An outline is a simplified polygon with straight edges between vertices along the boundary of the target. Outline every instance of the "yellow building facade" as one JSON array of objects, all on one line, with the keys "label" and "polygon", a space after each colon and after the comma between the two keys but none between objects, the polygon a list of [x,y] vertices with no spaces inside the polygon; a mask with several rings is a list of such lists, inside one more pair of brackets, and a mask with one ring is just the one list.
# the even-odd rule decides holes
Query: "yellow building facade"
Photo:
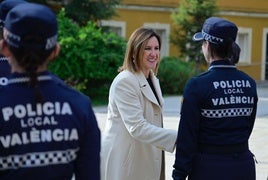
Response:
[{"label": "yellow building facade", "polygon": [[[216,4],[220,10],[219,15],[216,15],[227,19],[237,24],[238,28],[239,28],[237,41],[241,48],[241,53],[238,68],[247,73],[256,80],[268,80],[268,0],[216,0]],[[117,7],[117,15],[111,20],[105,20],[101,21],[101,26],[109,26],[111,29],[127,39],[135,29],[141,26],[149,26],[156,30],[161,35],[163,43],[162,56],[175,56],[179,55],[178,49],[173,45],[169,41],[170,34],[173,32],[173,21],[170,14],[177,9],[181,0],[122,0],[121,5]]]}]

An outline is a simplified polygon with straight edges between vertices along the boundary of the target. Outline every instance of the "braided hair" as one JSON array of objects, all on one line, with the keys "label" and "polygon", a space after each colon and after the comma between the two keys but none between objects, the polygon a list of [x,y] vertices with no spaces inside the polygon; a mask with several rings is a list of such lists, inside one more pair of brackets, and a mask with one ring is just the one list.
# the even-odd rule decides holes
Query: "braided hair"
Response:
[{"label": "braided hair", "polygon": [[[38,75],[37,73],[38,67],[42,66],[47,60],[49,56],[54,49],[55,47],[51,49],[47,50],[42,49],[38,48],[28,47],[22,47],[18,48],[11,46],[10,46],[6,43],[9,48],[9,49],[15,58],[19,66],[25,70],[26,74],[26,76],[30,78],[28,85],[31,87],[34,87],[35,91],[35,101],[38,102],[43,102],[43,97],[40,88],[38,80]],[[39,41],[41,41],[45,38],[41,38],[36,36],[27,36],[23,38],[25,41],[33,43],[44,43]]]}]

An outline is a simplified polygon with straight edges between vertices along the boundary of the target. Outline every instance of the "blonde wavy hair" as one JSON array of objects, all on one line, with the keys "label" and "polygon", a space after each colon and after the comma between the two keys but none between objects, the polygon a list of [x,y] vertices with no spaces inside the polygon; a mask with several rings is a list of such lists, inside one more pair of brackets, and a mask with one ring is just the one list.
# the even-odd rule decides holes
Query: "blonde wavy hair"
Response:
[{"label": "blonde wavy hair", "polygon": [[[131,35],[128,41],[123,64],[119,69],[119,73],[120,72],[124,70],[128,70],[133,73],[136,73],[141,71],[141,63],[145,49],[146,46],[148,42],[151,37],[156,37],[158,41],[159,45],[159,49],[161,50],[161,39],[160,35],[156,33],[153,29],[146,27],[141,27],[137,29],[131,34]],[[158,62],[155,69],[153,69],[154,74],[157,74],[158,69],[160,61],[158,61]]]}]

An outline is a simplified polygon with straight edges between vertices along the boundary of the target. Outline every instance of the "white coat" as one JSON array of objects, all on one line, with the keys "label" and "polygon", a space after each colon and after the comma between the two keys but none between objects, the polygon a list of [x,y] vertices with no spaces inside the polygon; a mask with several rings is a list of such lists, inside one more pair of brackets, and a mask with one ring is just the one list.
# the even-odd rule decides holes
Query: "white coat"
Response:
[{"label": "white coat", "polygon": [[152,72],[150,74],[152,81],[159,99],[160,105],[158,102],[152,90],[143,73],[134,74],[125,70],[117,75],[110,88],[108,110],[106,126],[102,135],[101,166],[101,180],[160,180],[161,167],[162,163],[162,152],[164,151],[173,152],[177,136],[177,131],[162,128],[163,124],[163,117],[162,113],[163,99],[158,79],[154,76]]}]

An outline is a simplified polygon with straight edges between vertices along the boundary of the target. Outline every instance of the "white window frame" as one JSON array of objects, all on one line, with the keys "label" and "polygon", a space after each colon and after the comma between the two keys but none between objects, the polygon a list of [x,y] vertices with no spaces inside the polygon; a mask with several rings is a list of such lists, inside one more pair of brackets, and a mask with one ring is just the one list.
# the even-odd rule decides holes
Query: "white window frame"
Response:
[{"label": "white window frame", "polygon": [[125,38],[126,36],[126,22],[121,21],[109,20],[101,20],[99,25],[102,27],[111,27],[120,28],[121,30],[121,34],[118,34],[122,37]]},{"label": "white window frame", "polygon": [[268,41],[267,43],[266,38],[268,34],[268,28],[263,28],[262,44],[262,58],[261,73],[261,80],[265,80],[265,71],[267,71],[266,66],[266,50]]},{"label": "white window frame", "polygon": [[[252,63],[251,61],[252,41],[252,29],[250,28],[245,28],[239,27],[238,29],[238,33],[236,41],[240,47],[241,49],[240,56],[238,64],[243,64],[248,65]],[[243,35],[244,37],[244,39],[242,39],[241,40],[240,35]],[[242,42],[243,40],[243,44]]]},{"label": "white window frame", "polygon": [[147,22],[149,23],[144,23],[144,27],[149,27],[157,31],[157,30],[162,31],[164,32],[161,34],[160,35],[162,43],[161,48],[161,58],[168,56],[169,56],[169,49],[170,47],[169,42],[170,30],[170,26],[169,24],[155,23],[151,23]]}]

